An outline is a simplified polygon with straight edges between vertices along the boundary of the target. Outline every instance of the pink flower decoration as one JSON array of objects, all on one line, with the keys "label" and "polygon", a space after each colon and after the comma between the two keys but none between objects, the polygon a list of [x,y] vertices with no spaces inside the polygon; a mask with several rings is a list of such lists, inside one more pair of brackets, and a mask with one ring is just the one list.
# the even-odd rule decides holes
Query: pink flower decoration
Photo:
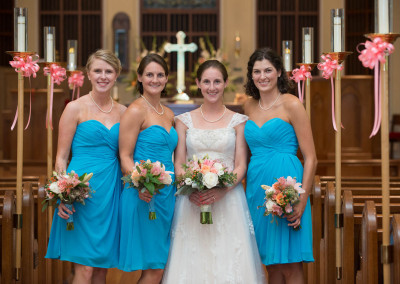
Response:
[{"label": "pink flower decoration", "polygon": [[83,72],[79,71],[80,72],[74,72],[68,79],[68,84],[71,86],[73,86],[73,90],[72,99],[73,101],[74,97],[75,90],[77,87],[78,92],[77,93],[77,98],[81,97],[80,96],[80,87],[82,87],[84,82],[84,77]]},{"label": "pink flower decoration", "polygon": [[[35,79],[36,77],[36,72],[38,72],[40,68],[37,63],[38,59],[34,60],[32,56],[28,56],[26,57],[26,61],[21,57],[16,56],[12,59],[14,59],[14,61],[9,61],[10,65],[14,68],[17,73],[21,72],[24,77],[29,77],[32,75]],[[37,54],[35,57],[39,58],[38,57]]]},{"label": "pink flower decoration", "polygon": [[54,82],[55,83],[59,85],[60,85],[60,83],[66,79],[66,70],[60,66],[56,64],[51,64],[51,66],[49,67],[45,67],[44,70],[44,75],[52,76],[51,77],[51,87],[50,104],[49,106],[50,112],[46,112],[49,114],[46,118],[46,128],[50,125],[51,129],[53,129],[52,122],[53,99]]},{"label": "pink flower decoration", "polygon": [[60,66],[56,64],[51,64],[51,66],[49,67],[45,67],[44,70],[44,75],[50,75],[53,81],[58,85],[60,85],[62,81],[64,81],[66,78],[66,70]]},{"label": "pink flower decoration", "polygon": [[[379,63],[386,63],[386,56],[394,52],[394,46],[390,43],[384,41],[378,37],[373,39],[373,41],[368,41],[368,40],[364,43],[360,43],[357,47],[357,51],[361,54],[358,57],[362,63],[364,67],[374,69],[374,91],[375,111],[374,124],[373,129],[370,135],[370,138],[376,135],[379,130],[381,122],[381,99],[380,86],[379,67]],[[365,49],[359,52],[358,46],[365,45]]]},{"label": "pink flower decoration", "polygon": [[[39,56],[35,55],[33,56],[37,59],[34,60],[32,56],[27,56],[25,61],[23,57],[15,56],[13,59],[13,61],[9,61],[10,65],[14,68],[17,73],[21,73],[23,77],[28,77],[29,79],[29,84],[30,82],[30,76],[32,76],[36,79],[36,72],[38,72],[40,68],[37,63]],[[31,114],[31,105],[32,95],[30,92],[30,108],[28,120],[25,130],[28,128],[30,122]],[[11,130],[13,130],[17,121],[18,117],[18,107],[17,109],[12,126],[11,125]],[[29,89],[31,90],[31,86]]]},{"label": "pink flower decoration", "polygon": [[[372,41],[368,41],[368,40],[364,43],[360,43],[357,47],[357,51],[358,50],[360,54],[358,57],[362,63],[364,67],[372,69],[376,67],[379,62],[383,63],[387,62],[385,56],[393,53],[394,49],[393,44],[384,41],[378,37]],[[365,49],[360,52],[358,46],[365,45]]]},{"label": "pink flower decoration", "polygon": [[331,55],[321,55],[321,58],[325,61],[320,63],[317,66],[319,70],[323,71],[322,75],[325,79],[329,79],[331,77],[334,70],[343,70],[343,66],[339,64],[337,60],[331,60],[333,59],[329,56]]},{"label": "pink flower decoration", "polygon": [[301,82],[306,80],[307,78],[312,79],[312,76],[310,70],[311,70],[310,66],[306,65],[301,65],[301,67],[299,68],[297,68],[292,71],[292,74],[293,76],[289,78],[293,80],[298,84],[298,88],[299,98],[300,100],[303,104],[304,98],[304,81],[302,87],[301,86]]},{"label": "pink flower decoration", "polygon": [[[332,111],[331,109],[332,115],[332,122],[334,130],[337,131],[335,115],[335,109],[334,104],[335,100],[334,97],[334,93],[333,74],[334,70],[343,70],[343,66],[339,64],[337,60],[332,60],[332,58],[328,55],[321,55],[321,58],[325,61],[318,64],[318,69],[322,71],[322,76],[326,79],[331,79],[331,87],[332,93],[331,97]],[[340,126],[343,128],[343,125]]]}]

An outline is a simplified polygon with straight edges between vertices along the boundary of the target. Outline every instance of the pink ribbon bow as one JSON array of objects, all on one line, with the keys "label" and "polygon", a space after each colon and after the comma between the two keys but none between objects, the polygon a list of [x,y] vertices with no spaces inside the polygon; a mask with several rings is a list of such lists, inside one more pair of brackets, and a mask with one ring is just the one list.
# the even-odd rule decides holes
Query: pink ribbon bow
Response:
[{"label": "pink ribbon bow", "polygon": [[[332,95],[331,93],[332,117],[332,122],[334,130],[337,131],[335,115],[335,95],[334,91],[333,74],[334,70],[343,70],[343,66],[339,64],[337,60],[332,60],[332,58],[328,55],[321,55],[321,58],[325,61],[318,64],[318,69],[322,71],[322,76],[326,79],[331,79],[331,89]],[[341,126],[343,128],[344,128],[342,124]]]},{"label": "pink ribbon bow", "polygon": [[[381,122],[381,98],[380,87],[381,83],[379,73],[379,63],[386,63],[386,56],[391,54],[394,50],[394,46],[390,43],[384,41],[378,37],[373,39],[373,41],[366,41],[365,43],[361,43],[357,46],[357,50],[360,54],[358,57],[364,67],[374,69],[374,93],[375,109],[374,124],[373,129],[370,135],[370,138],[376,135],[379,130]],[[360,51],[358,47],[362,45],[366,46],[364,50]]]},{"label": "pink ribbon bow", "polygon": [[47,129],[49,124],[52,130],[53,129],[52,120],[53,99],[54,83],[58,84],[56,85],[60,85],[60,83],[66,79],[66,70],[60,66],[56,64],[51,64],[51,66],[49,67],[45,67],[44,70],[44,75],[52,76],[51,77],[51,90],[49,111],[47,112],[46,119],[46,127]]},{"label": "pink ribbon bow", "polygon": [[[39,70],[40,68],[38,64],[37,64],[39,57],[38,55],[34,55],[35,59],[34,60],[32,56],[27,56],[25,61],[24,57],[14,56],[13,61],[9,61],[10,65],[14,68],[17,73],[21,73],[23,77],[27,77],[29,78],[30,92],[30,107],[28,121],[25,130],[27,129],[30,123],[31,115],[32,100],[31,85],[30,77],[32,76],[36,79],[36,74]],[[12,122],[11,130],[13,130],[17,121],[18,117],[18,106],[17,108],[13,123]]]},{"label": "pink ribbon bow", "polygon": [[70,87],[73,86],[72,100],[74,100],[74,97],[75,89],[77,89],[77,100],[80,96],[80,87],[82,87],[84,82],[84,77],[83,72],[79,71],[75,72],[73,72],[73,73],[68,79],[68,83]]},{"label": "pink ribbon bow", "polygon": [[289,78],[293,80],[298,84],[299,99],[303,104],[304,98],[304,82],[303,83],[301,88],[301,81],[304,81],[307,79],[307,78],[312,79],[311,71],[311,67],[307,65],[301,65],[301,67],[299,68],[297,68],[292,71],[292,74],[293,76]]}]

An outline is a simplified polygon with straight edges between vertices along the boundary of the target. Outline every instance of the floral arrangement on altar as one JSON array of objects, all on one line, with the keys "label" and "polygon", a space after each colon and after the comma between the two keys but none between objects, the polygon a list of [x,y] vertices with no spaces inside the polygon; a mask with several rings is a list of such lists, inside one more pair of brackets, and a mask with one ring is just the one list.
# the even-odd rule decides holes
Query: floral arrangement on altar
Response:
[{"label": "floral arrangement on altar", "polygon": [[[147,49],[143,41],[144,40],[140,40],[141,46],[139,53],[134,62],[131,63],[130,72],[126,78],[121,81],[127,84],[126,91],[132,92],[135,98],[139,97],[139,92],[137,88],[137,69],[142,59],[148,54],[155,53],[159,55],[164,58],[168,65],[168,59],[164,57],[165,52],[164,47],[167,42],[165,40],[161,45],[161,46],[157,48],[157,38],[154,36],[153,38],[151,50]],[[174,87],[171,83],[167,83],[166,90],[174,89]],[[172,78],[171,73],[169,76],[169,79]]]},{"label": "floral arrangement on altar", "polygon": [[193,82],[189,89],[191,94],[194,96],[197,95],[198,88],[195,82],[197,71],[200,65],[207,60],[213,59],[217,60],[223,64],[227,70],[229,79],[228,84],[225,91],[235,92],[237,88],[233,83],[235,79],[232,75],[232,73],[230,69],[227,55],[223,52],[221,48],[216,50],[214,46],[208,37],[199,37],[199,46],[201,50],[200,56],[195,64],[193,73],[192,71],[190,80]]},{"label": "floral arrangement on altar", "polygon": [[[216,187],[221,188],[233,185],[237,179],[237,175],[228,169],[224,164],[217,160],[212,160],[206,154],[203,158],[199,159],[194,155],[192,159],[189,159],[187,163],[182,165],[185,173],[176,178],[177,190],[176,195],[189,195],[196,191],[205,191]],[[200,224],[212,224],[211,205],[205,204],[200,207],[201,212],[200,215]]]},{"label": "floral arrangement on altar", "polygon": [[[289,215],[293,213],[293,206],[299,202],[300,194],[306,192],[301,187],[302,183],[297,183],[296,178],[292,178],[291,176],[286,177],[288,178],[280,177],[272,186],[264,185],[260,185],[265,191],[265,201],[262,207],[265,209],[264,216],[272,215],[271,222],[275,221],[276,223],[278,222],[275,216],[283,218],[283,215]],[[299,227],[294,230],[302,228]]]}]

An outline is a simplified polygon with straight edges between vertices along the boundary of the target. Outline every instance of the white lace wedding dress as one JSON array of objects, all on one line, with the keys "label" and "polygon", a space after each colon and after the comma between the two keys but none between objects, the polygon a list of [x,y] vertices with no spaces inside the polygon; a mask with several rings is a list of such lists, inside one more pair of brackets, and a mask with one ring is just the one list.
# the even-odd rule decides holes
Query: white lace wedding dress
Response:
[{"label": "white lace wedding dress", "polygon": [[[224,198],[212,205],[212,212],[213,224],[208,225],[200,224],[200,208],[189,201],[188,196],[177,196],[172,231],[171,245],[168,259],[162,283],[171,284],[208,284],[212,283],[219,284],[231,283],[240,284],[266,283],[263,267],[260,259],[251,218],[245,196],[243,186],[240,184],[225,195]],[[235,126],[246,121],[248,117],[240,114],[234,114],[227,128],[211,130],[194,128],[190,113],[185,113],[176,117],[184,123],[188,128],[186,135],[187,156],[192,157],[195,153],[198,158],[208,154],[211,159],[218,159],[222,161],[229,167],[234,168],[234,160],[236,136]]]}]

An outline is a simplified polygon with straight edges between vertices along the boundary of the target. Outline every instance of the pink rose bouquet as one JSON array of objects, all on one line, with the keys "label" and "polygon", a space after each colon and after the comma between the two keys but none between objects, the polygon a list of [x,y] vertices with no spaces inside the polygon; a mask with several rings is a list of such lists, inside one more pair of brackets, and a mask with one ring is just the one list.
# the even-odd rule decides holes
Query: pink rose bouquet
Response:
[{"label": "pink rose bouquet", "polygon": [[[93,173],[88,174],[86,173],[80,176],[73,171],[69,173],[65,173],[59,174],[53,171],[53,176],[49,179],[49,183],[44,186],[46,193],[46,199],[42,203],[42,212],[50,205],[54,205],[58,206],[59,202],[64,203],[66,207],[70,210],[72,210],[72,205],[75,201],[85,205],[85,199],[90,198],[92,193],[94,192],[89,186],[89,181],[92,177]],[[67,230],[74,230],[73,216],[71,215],[67,221]]]},{"label": "pink rose bouquet", "polygon": [[159,190],[172,183],[172,176],[173,172],[165,170],[165,167],[160,161],[152,162],[149,160],[145,161],[141,160],[140,163],[136,162],[132,172],[121,178],[124,182],[129,184],[129,187],[133,187],[142,192],[148,191],[153,197],[149,203],[149,220],[156,220],[156,214],[154,206],[154,197],[153,195],[159,192]]},{"label": "pink rose bouquet", "polygon": [[[176,178],[176,182],[178,190],[175,195],[189,195],[196,191],[205,191],[215,187],[221,188],[231,186],[237,181],[237,175],[228,169],[224,164],[217,160],[213,160],[209,159],[208,154],[201,159],[199,159],[194,155],[192,159],[189,159],[187,163],[182,165],[186,173]],[[199,207],[201,211],[200,216],[200,224],[212,224],[211,205],[203,205]]]},{"label": "pink rose bouquet", "polygon": [[265,185],[260,185],[265,191],[265,201],[262,207],[265,208],[264,217],[272,214],[273,218],[271,222],[275,221],[278,222],[274,217],[276,216],[281,217],[284,215],[289,215],[293,213],[293,206],[299,202],[299,198],[300,194],[305,192],[301,187],[301,183],[297,183],[295,178],[288,176],[287,178],[281,177],[271,186]]}]

